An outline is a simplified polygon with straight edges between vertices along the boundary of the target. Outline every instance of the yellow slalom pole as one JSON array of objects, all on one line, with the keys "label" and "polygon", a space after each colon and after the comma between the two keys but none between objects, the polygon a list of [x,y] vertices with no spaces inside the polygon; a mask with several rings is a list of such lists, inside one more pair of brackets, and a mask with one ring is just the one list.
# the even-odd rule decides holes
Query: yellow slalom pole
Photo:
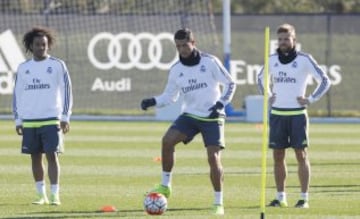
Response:
[{"label": "yellow slalom pole", "polygon": [[264,85],[263,108],[263,127],[262,140],[262,144],[261,177],[261,197],[260,201],[261,213],[260,217],[261,219],[265,219],[265,212],[266,182],[267,157],[268,139],[268,102],[269,96],[268,98],[269,78],[269,41],[270,29],[268,26],[265,28],[264,53],[264,70],[263,68],[264,76]]}]

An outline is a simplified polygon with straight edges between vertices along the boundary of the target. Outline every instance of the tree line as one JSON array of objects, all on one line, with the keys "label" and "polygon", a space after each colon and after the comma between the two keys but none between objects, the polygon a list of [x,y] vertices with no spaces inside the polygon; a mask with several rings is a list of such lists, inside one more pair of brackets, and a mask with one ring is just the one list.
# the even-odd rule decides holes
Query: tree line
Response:
[{"label": "tree line", "polygon": [[[0,12],[27,13],[37,13],[45,11],[55,13],[72,13],[95,14],[103,14],[112,13],[116,14],[127,13],[163,13],[171,13],[180,8],[186,8],[189,13],[203,11],[203,7],[207,7],[215,13],[222,13],[222,4],[223,0],[0,0]],[[231,0],[231,12],[234,14],[268,14],[291,13],[334,13],[338,14],[347,13],[360,13],[360,0]]]}]

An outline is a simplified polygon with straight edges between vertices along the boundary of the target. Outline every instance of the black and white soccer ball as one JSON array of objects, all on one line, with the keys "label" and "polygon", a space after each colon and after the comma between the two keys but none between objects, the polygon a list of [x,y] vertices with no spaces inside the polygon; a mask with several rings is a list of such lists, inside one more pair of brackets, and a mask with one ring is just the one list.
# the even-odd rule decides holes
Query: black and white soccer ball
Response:
[{"label": "black and white soccer ball", "polygon": [[164,213],[166,211],[167,207],[167,200],[165,196],[159,193],[152,192],[152,193],[147,194],[144,200],[143,206],[144,204],[144,210],[150,215],[160,215]]}]

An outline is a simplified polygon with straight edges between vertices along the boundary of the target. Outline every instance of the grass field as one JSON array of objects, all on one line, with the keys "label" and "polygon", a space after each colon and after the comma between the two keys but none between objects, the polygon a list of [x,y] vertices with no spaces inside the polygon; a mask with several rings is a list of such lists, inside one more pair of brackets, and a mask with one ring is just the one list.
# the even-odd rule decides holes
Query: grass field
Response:
[{"label": "grass field", "polygon": [[[72,122],[70,133],[66,135],[66,151],[61,157],[61,206],[35,206],[30,204],[35,195],[35,190],[30,167],[30,157],[20,154],[20,139],[15,133],[12,121],[0,121],[0,218],[57,218],[61,219],[72,218],[149,218],[142,209],[143,193],[159,183],[161,167],[156,158],[160,156],[160,138],[170,123],[164,122]],[[312,166],[312,178],[310,196],[310,209],[296,209],[292,207],[284,209],[266,208],[266,218],[277,219],[309,219],[360,218],[360,124],[311,124],[310,131],[311,146],[310,155]],[[256,124],[236,123],[228,123],[226,128],[227,148],[223,154],[223,162],[225,170],[225,186],[224,190],[225,218],[241,218],[247,219],[260,218],[260,208],[261,136],[261,126]],[[213,199],[213,193],[210,185],[206,155],[199,136],[190,145],[177,147],[177,161],[174,171],[172,196],[169,200],[168,211],[160,218],[211,218],[210,209]],[[288,202],[293,207],[299,196],[299,190],[294,153],[289,150],[287,155],[288,167]],[[275,191],[273,179],[271,151],[268,151],[268,161],[266,198],[268,202],[274,197]],[[105,205],[117,206],[118,212],[110,213],[99,213],[100,208]]]}]

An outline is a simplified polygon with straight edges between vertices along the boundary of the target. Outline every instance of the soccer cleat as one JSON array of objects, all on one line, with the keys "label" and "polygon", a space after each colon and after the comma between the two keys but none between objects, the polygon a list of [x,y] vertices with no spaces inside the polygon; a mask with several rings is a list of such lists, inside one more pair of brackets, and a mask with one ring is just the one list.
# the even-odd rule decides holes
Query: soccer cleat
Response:
[{"label": "soccer cleat", "polygon": [[149,193],[153,192],[162,194],[167,198],[169,198],[171,194],[171,187],[166,186],[159,184],[160,185],[156,185],[156,187],[149,192],[147,193]]},{"label": "soccer cleat", "polygon": [[40,194],[36,195],[38,196],[36,200],[33,202],[31,203],[37,205],[41,205],[48,204],[49,202],[47,196],[44,194]]},{"label": "soccer cleat", "polygon": [[307,201],[303,200],[300,200],[296,203],[295,208],[309,208],[309,205]]},{"label": "soccer cleat", "polygon": [[283,200],[285,201],[280,201],[276,199],[275,199],[271,201],[268,206],[271,207],[288,207],[288,205],[287,201]]},{"label": "soccer cleat", "polygon": [[214,205],[213,208],[213,214],[216,215],[224,215],[224,206],[222,205]]},{"label": "soccer cleat", "polygon": [[61,205],[60,199],[58,194],[51,194],[50,199],[50,205]]}]

